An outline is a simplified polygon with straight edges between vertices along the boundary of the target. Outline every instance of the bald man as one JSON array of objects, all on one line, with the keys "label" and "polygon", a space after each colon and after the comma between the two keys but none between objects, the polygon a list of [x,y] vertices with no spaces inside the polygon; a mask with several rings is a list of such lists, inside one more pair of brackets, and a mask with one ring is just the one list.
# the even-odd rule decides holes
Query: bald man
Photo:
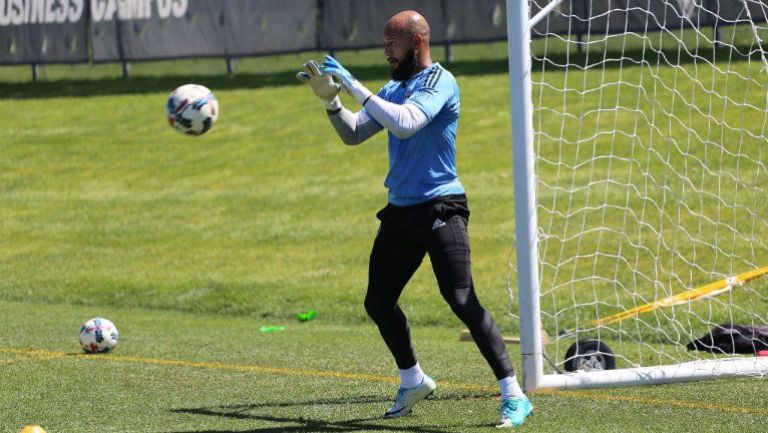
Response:
[{"label": "bald man", "polygon": [[[345,144],[358,145],[383,129],[388,130],[389,171],[384,184],[388,189],[388,203],[377,215],[381,223],[370,255],[368,287],[365,302],[366,311],[376,324],[399,369],[400,384],[394,404],[384,415],[385,419],[408,415],[416,403],[433,393],[436,387],[435,381],[423,372],[412,347],[408,322],[398,303],[399,295],[428,253],[441,294],[469,330],[500,384],[502,398],[500,427],[520,426],[532,410],[531,404],[518,384],[501,335],[492,317],[480,304],[475,294],[470,267],[470,251],[467,225],[470,214],[464,189],[456,173],[455,142],[460,108],[458,84],[450,72],[431,60],[429,48],[429,25],[424,17],[411,10],[393,15],[384,28],[384,50],[392,79],[375,95],[359,82],[334,58],[326,56],[322,67],[313,61],[306,63],[296,77],[308,84],[324,103],[330,122]],[[340,88],[351,95],[363,108],[355,113],[343,107],[338,96]]]}]

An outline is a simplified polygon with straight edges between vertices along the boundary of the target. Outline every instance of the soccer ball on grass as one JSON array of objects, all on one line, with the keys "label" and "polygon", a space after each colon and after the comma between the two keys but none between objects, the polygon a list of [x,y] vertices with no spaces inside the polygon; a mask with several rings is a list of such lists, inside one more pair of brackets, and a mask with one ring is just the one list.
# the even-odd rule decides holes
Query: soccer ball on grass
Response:
[{"label": "soccer ball on grass", "polygon": [[114,324],[109,320],[102,318],[95,318],[87,321],[80,329],[79,340],[84,351],[88,353],[102,353],[110,351],[117,345],[119,336],[118,331]]},{"label": "soccer ball on grass", "polygon": [[219,110],[218,101],[212,92],[205,86],[194,84],[186,84],[177,88],[170,94],[165,107],[165,115],[168,122],[176,131],[191,135],[201,135],[210,130],[218,118]]}]

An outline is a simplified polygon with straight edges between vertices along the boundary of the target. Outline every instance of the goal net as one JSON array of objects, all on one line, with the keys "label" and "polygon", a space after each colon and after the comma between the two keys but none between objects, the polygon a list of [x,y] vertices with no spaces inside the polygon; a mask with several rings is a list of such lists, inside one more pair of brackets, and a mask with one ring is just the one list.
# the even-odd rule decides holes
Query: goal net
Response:
[{"label": "goal net", "polygon": [[[580,387],[687,380],[728,375],[760,375],[768,373],[768,359],[754,355],[768,344],[768,32],[768,3],[751,0],[544,0],[508,1],[510,76],[516,185],[517,250],[528,249],[532,259],[519,255],[514,269],[521,280],[520,295],[510,286],[516,316],[519,301],[526,387]],[[517,146],[529,147],[532,174],[518,170],[526,153]],[[525,182],[532,208],[523,206]],[[515,28],[526,20],[528,29]],[[688,346],[699,339],[696,350]]]}]

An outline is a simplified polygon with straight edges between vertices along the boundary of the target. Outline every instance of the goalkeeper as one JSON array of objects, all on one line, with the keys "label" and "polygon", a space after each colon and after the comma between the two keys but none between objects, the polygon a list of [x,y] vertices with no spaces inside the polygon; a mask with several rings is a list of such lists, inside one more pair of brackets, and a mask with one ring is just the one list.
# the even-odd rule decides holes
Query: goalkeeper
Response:
[{"label": "goalkeeper", "polygon": [[[384,414],[385,419],[409,415],[414,404],[431,394],[436,387],[435,381],[423,372],[412,347],[408,322],[397,301],[406,284],[420,265],[425,254],[429,254],[441,294],[469,330],[500,384],[502,398],[500,427],[513,427],[522,424],[533,408],[518,384],[499,329],[489,313],[481,306],[474,291],[470,268],[470,251],[467,227],[469,212],[465,191],[457,176],[455,158],[455,142],[460,107],[458,87],[453,75],[429,57],[429,27],[424,17],[411,10],[395,14],[387,23],[384,32],[384,49],[392,79],[375,95],[360,83],[334,58],[327,56],[322,66],[310,60],[296,77],[308,84],[325,105],[330,122],[345,144],[358,145],[383,129],[388,131],[389,171],[384,184],[388,189],[388,203],[377,215],[381,222],[370,255],[368,288],[365,300],[366,311],[376,324],[399,369],[400,385],[394,405]],[[338,95],[340,88],[350,94],[362,108],[354,113],[342,106]]]}]

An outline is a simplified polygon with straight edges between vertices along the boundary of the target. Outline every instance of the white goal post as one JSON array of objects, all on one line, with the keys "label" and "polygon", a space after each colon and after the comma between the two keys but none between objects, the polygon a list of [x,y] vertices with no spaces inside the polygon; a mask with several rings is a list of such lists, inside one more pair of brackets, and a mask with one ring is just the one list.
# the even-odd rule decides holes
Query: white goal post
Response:
[{"label": "white goal post", "polygon": [[[733,353],[732,349],[712,343],[703,350],[690,350],[688,343],[708,335],[720,324],[768,330],[768,175],[768,43],[768,3],[753,0],[506,0],[507,14],[510,111],[512,130],[516,259],[510,270],[516,274],[517,291],[510,287],[510,314],[519,318],[524,388],[528,391],[660,383],[738,376],[768,375],[768,357]],[[574,343],[598,342],[582,353]],[[761,349],[755,333],[747,336],[754,341],[755,353]]]}]

